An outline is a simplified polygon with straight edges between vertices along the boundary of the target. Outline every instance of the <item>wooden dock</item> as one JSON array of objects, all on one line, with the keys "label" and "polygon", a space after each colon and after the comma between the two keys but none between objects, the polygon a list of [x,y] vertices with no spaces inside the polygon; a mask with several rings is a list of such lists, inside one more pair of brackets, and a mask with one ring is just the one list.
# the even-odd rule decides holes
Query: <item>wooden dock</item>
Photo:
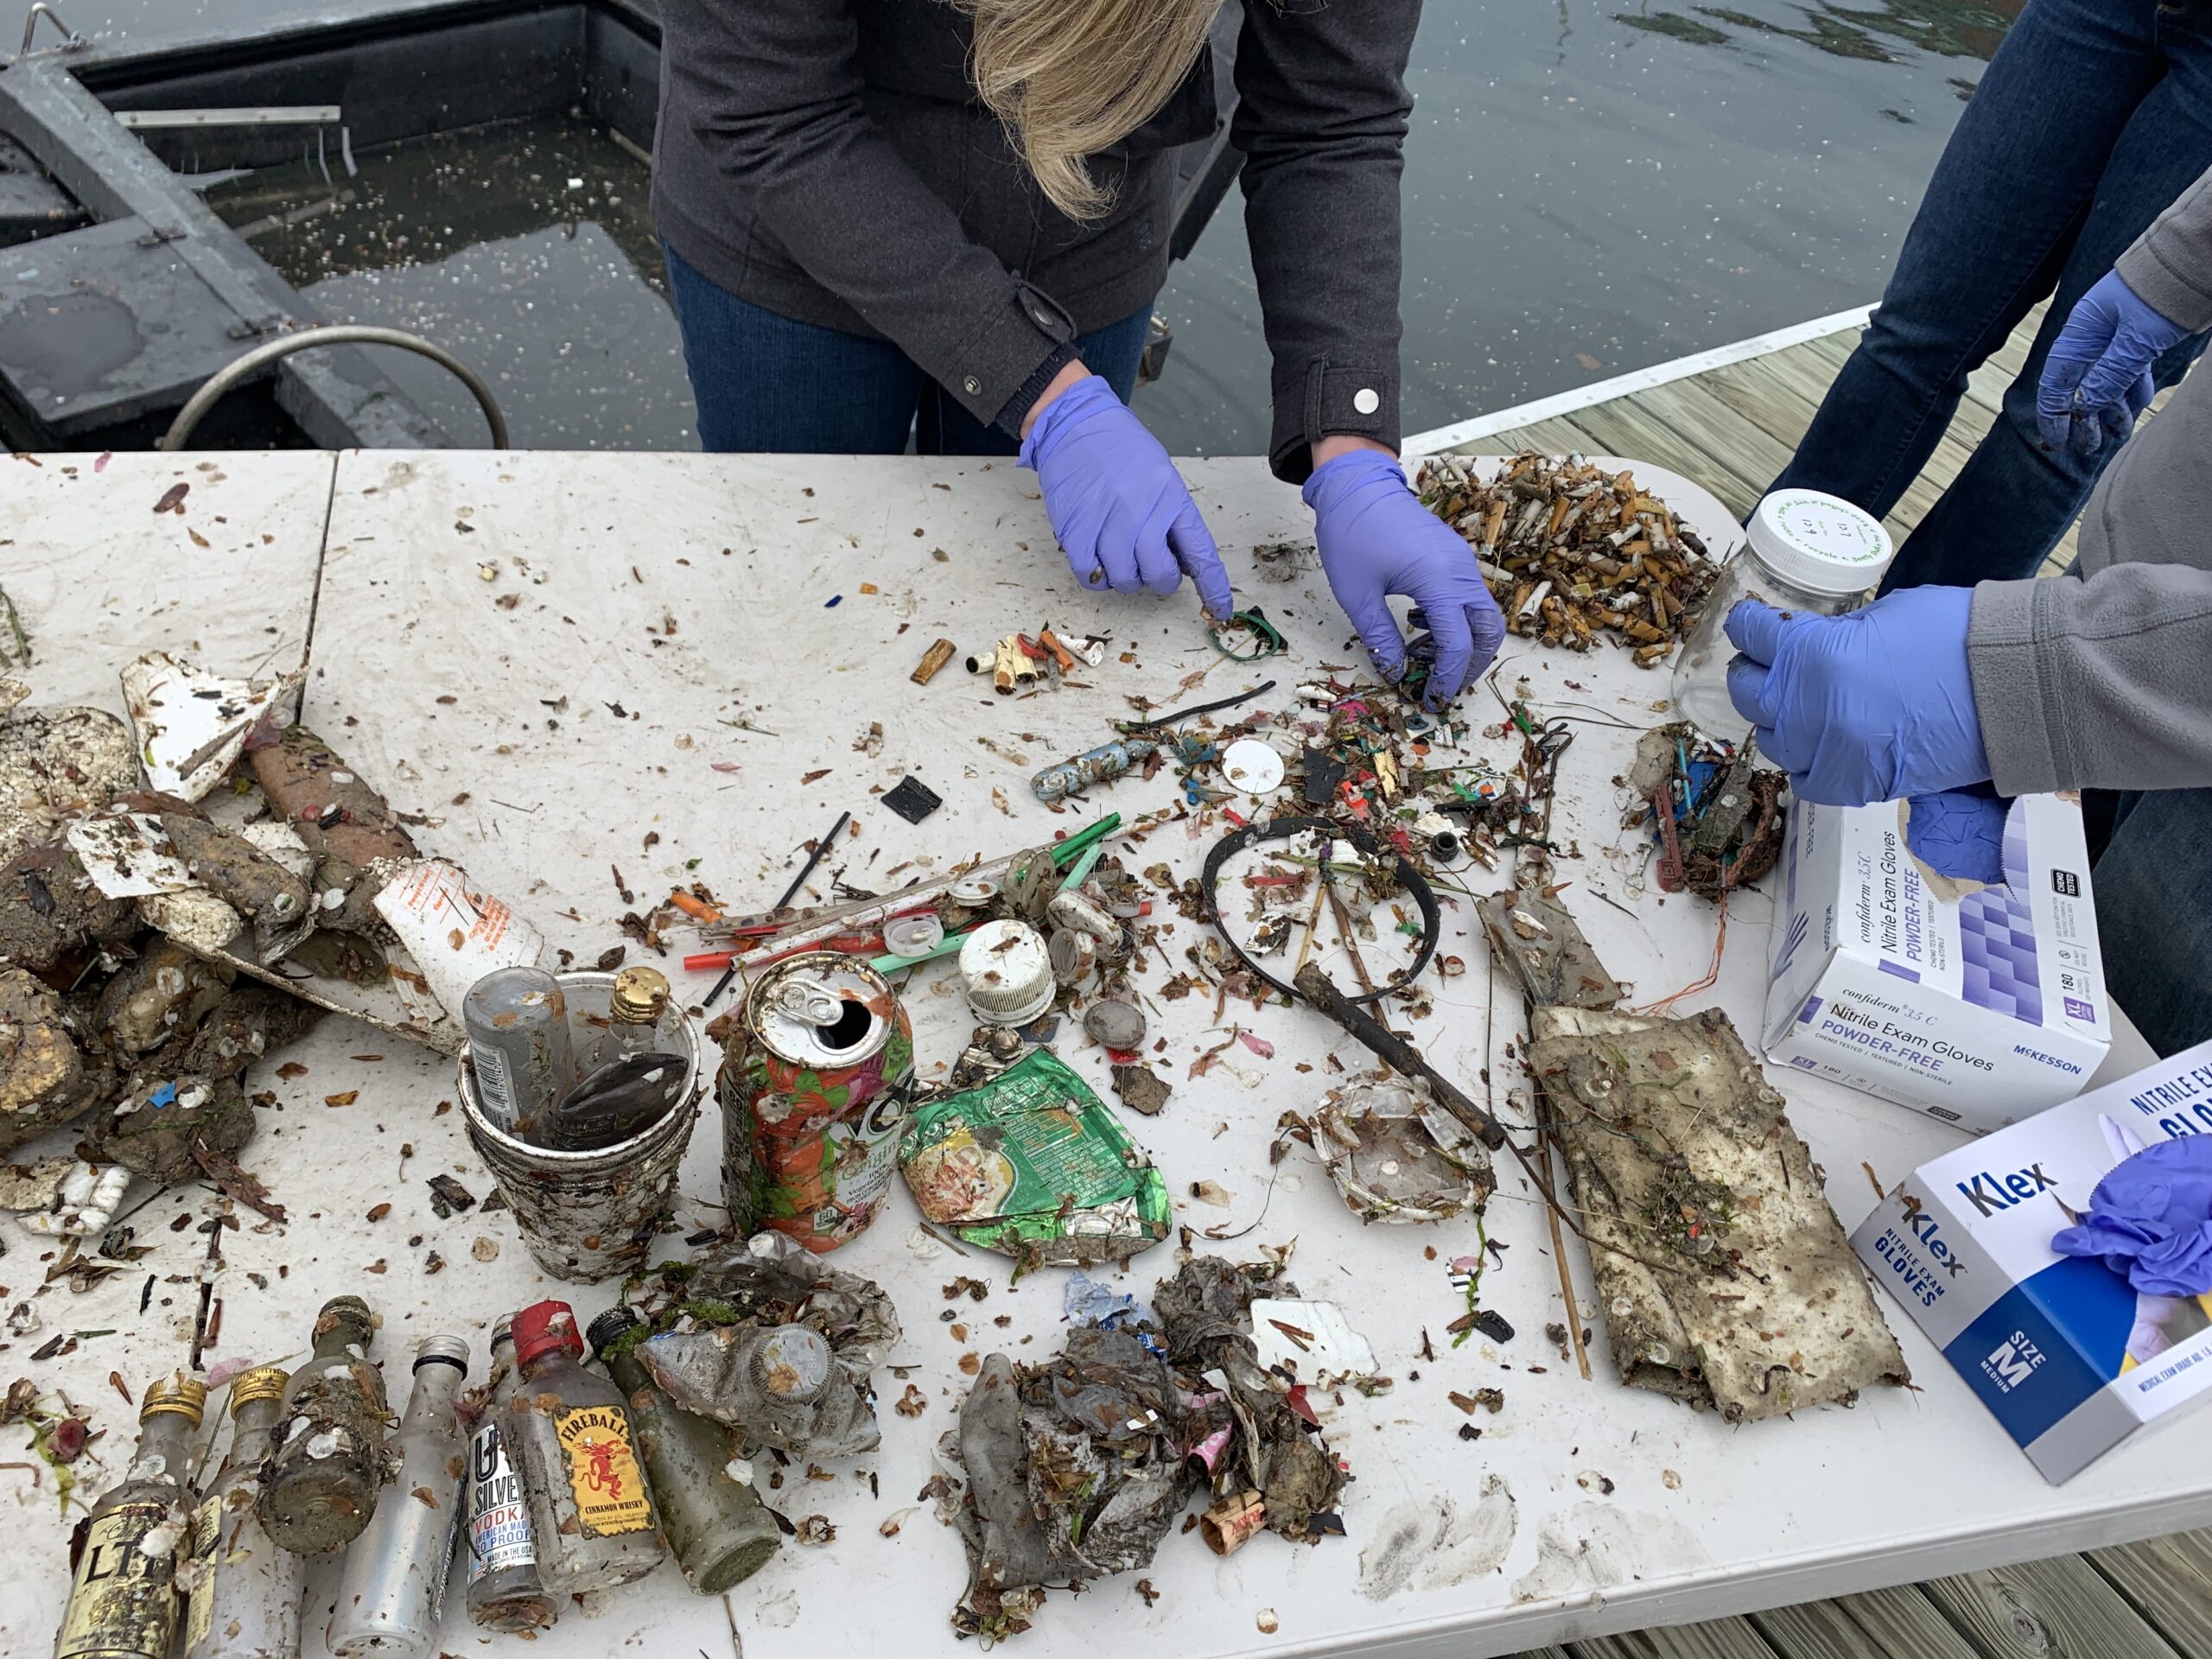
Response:
[{"label": "wooden dock", "polygon": [[[1524,1654],[1520,1659],[2200,1659],[2212,1656],[2212,1529],[2154,1541],[1722,1620],[1575,1643]],[[1445,446],[1467,454],[1573,450],[1643,458],[1701,482],[1741,518],[1786,463],[1859,336],[1854,318],[1833,329],[1674,378],[1632,377],[1578,406],[1515,424],[1513,410],[1449,431],[1447,446],[1408,440],[1408,454]],[[1948,434],[1885,523],[1899,543],[1933,504],[1999,415],[2001,394],[2022,365],[2042,314],[2039,308],[1972,380]],[[2070,530],[2045,570],[2052,573],[2074,556],[2075,537]]]}]

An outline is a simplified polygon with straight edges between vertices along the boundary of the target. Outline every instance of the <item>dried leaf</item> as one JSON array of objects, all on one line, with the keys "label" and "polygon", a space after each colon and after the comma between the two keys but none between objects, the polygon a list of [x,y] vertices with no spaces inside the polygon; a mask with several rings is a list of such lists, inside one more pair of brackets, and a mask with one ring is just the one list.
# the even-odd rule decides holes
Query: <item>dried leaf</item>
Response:
[{"label": "dried leaf", "polygon": [[1274,1058],[1276,1052],[1272,1043],[1253,1033],[1240,1030],[1236,1033],[1237,1038],[1246,1048],[1263,1058]]},{"label": "dried leaf", "polygon": [[170,486],[161,497],[152,510],[156,515],[174,512],[181,516],[183,512],[183,503],[189,491],[189,482],[179,482]]},{"label": "dried leaf", "polygon": [[799,781],[802,785],[810,785],[828,775],[832,769],[825,767],[815,770],[804,774]]},{"label": "dried leaf", "polygon": [[325,1105],[334,1107],[342,1107],[354,1103],[359,1096],[357,1089],[324,1096]]}]

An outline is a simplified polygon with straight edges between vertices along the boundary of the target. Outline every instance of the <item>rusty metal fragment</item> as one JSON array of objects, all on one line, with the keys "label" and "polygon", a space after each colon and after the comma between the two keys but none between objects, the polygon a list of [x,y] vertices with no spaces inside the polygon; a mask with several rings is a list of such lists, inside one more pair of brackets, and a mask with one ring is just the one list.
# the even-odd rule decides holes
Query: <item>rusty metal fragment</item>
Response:
[{"label": "rusty metal fragment", "polygon": [[1713,1010],[1676,1020],[1561,1006],[1534,1010],[1529,1063],[1555,1116],[1614,1357],[1624,1382],[1719,1410],[1729,1421],[1751,1421],[1853,1396],[1872,1383],[1907,1384],[1910,1376],[1804,1144],[1783,1116],[1787,1101],[1768,1084],[1726,1014]]}]

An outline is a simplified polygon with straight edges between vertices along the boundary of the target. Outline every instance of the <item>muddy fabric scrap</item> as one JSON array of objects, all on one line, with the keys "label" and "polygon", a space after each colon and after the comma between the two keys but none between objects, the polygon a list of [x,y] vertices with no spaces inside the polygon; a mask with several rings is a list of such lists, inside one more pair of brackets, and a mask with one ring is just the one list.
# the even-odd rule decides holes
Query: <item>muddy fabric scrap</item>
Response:
[{"label": "muddy fabric scrap", "polygon": [[1194,1496],[1205,1497],[1208,1516],[1235,1514],[1233,1527],[1201,1522],[1202,1536],[1224,1554],[1266,1528],[1302,1542],[1342,1530],[1333,1513],[1348,1476],[1322,1441],[1301,1382],[1287,1368],[1262,1369],[1255,1357],[1251,1307],[1257,1298],[1296,1295],[1274,1263],[1243,1265],[1200,1256],[1155,1287],[1156,1319],[1119,1295],[1071,1302],[1071,1318],[1094,1305],[1107,1323],[1077,1325],[1059,1354],[1037,1365],[1017,1365],[1003,1354],[987,1355],[957,1426],[939,1444],[941,1515],[960,1530],[969,1554],[970,1583],[951,1621],[961,1633],[1001,1639],[1027,1629],[1047,1587],[1145,1567]]},{"label": "muddy fabric scrap", "polygon": [[1573,1196],[1582,1217],[1612,1353],[1624,1382],[1718,1409],[1730,1421],[1751,1421],[1850,1397],[1873,1383],[1907,1384],[1910,1375],[1802,1141],[1784,1118],[1785,1099],[1768,1084],[1726,1014],[1712,1010],[1676,1020],[1571,1007],[1540,1007],[1533,1014],[1529,1065],[1558,1118]]}]

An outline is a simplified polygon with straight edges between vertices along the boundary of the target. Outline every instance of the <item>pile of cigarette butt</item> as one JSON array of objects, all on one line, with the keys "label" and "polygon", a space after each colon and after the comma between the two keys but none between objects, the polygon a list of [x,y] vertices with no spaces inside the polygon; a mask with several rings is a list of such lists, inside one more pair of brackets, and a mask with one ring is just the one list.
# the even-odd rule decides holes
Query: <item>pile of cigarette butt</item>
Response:
[{"label": "pile of cigarette butt", "polygon": [[1560,458],[1529,453],[1511,458],[1488,483],[1479,479],[1474,458],[1439,455],[1422,464],[1415,481],[1420,499],[1466,538],[1513,634],[1585,652],[1610,630],[1641,667],[1656,667],[1688,632],[1718,574],[1702,544],[1665,504],[1640,489],[1628,471],[1611,474],[1577,454]]}]

